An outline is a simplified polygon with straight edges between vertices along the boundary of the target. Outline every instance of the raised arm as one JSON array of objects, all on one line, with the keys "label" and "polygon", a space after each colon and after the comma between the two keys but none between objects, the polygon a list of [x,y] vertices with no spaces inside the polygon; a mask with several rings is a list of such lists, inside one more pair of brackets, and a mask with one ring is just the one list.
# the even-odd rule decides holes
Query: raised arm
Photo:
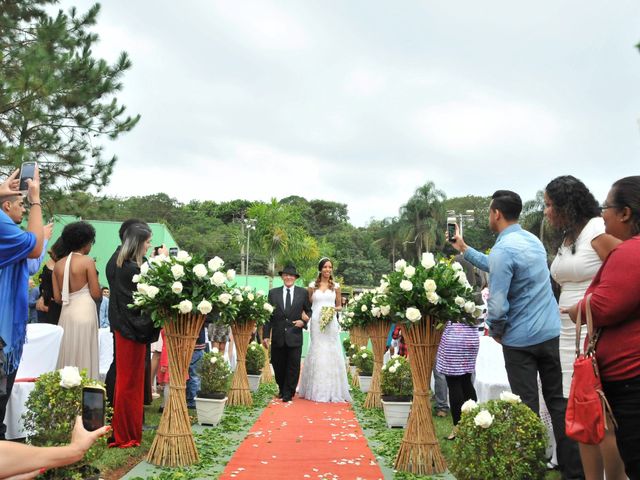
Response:
[{"label": "raised arm", "polygon": [[44,236],[44,230],[42,216],[42,210],[40,196],[40,179],[38,166],[36,167],[34,177],[33,179],[27,179],[28,190],[27,195],[30,205],[27,228],[27,231],[32,232],[36,238],[36,243],[34,248],[28,256],[28,258],[39,258],[43,248]]}]

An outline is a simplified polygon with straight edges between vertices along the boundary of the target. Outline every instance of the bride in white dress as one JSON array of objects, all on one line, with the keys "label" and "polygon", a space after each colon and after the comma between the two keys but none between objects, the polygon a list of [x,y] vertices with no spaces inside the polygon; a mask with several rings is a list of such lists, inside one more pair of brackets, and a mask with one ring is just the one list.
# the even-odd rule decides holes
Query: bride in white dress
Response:
[{"label": "bride in white dress", "polygon": [[339,284],[333,282],[331,261],[327,258],[323,258],[318,265],[319,273],[318,278],[309,287],[309,293],[312,304],[312,316],[309,323],[310,329],[310,347],[307,355],[304,360],[298,394],[303,398],[318,402],[351,402],[351,397],[339,337],[339,327],[335,314],[324,330],[320,330],[320,322],[322,307],[327,306],[335,307],[336,311],[341,311],[341,296]]}]

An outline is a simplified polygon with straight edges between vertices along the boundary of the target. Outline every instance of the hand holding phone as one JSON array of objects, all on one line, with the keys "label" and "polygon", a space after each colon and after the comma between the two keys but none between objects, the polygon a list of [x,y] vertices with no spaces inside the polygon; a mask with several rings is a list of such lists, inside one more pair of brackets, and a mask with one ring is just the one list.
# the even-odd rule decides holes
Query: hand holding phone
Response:
[{"label": "hand holding phone", "polygon": [[106,392],[104,388],[97,386],[86,386],[82,388],[82,420],[84,428],[88,431],[94,431],[104,426],[105,422],[105,402]]},{"label": "hand holding phone", "polygon": [[451,219],[451,218],[447,220],[447,233],[448,241],[452,243],[456,242],[457,226],[455,221],[455,219]]},{"label": "hand holding phone", "polygon": [[19,184],[19,191],[26,193],[28,189],[28,185],[27,180],[29,179],[33,180],[35,178],[35,174],[37,166],[37,162],[24,162],[21,167],[20,171]]}]

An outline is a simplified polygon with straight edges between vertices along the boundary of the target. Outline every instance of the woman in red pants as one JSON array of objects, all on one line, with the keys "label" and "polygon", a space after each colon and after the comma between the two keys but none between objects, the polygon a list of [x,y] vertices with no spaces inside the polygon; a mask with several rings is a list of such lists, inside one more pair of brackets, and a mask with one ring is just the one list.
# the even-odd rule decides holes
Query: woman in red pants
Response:
[{"label": "woman in red pants", "polygon": [[123,448],[139,446],[142,438],[145,364],[146,345],[157,339],[159,330],[154,327],[150,317],[134,309],[130,309],[128,305],[133,304],[133,293],[136,289],[136,285],[132,280],[133,276],[140,273],[140,267],[145,260],[144,256],[149,248],[151,240],[151,230],[145,225],[133,224],[123,234],[123,243],[116,264],[115,287],[112,291],[112,300],[115,304],[118,320],[113,327],[116,345],[116,368],[117,372],[112,426],[115,441],[109,446]]}]

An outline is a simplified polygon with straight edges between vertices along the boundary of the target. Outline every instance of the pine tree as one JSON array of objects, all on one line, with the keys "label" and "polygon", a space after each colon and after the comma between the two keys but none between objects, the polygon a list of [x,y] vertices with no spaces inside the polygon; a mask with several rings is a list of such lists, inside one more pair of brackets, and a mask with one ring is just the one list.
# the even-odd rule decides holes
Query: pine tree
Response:
[{"label": "pine tree", "polygon": [[136,125],[140,117],[125,115],[125,106],[118,103],[115,94],[122,89],[121,77],[132,65],[126,53],[122,52],[113,66],[92,56],[92,47],[99,39],[91,30],[95,23],[101,6],[97,3],[81,16],[73,7],[66,13],[60,9],[54,17],[48,13],[57,0],[0,0],[0,174],[7,174],[23,161],[34,160],[39,162],[43,187],[53,191],[83,191],[92,186],[98,190],[107,184],[117,157],[103,157],[103,140],[116,138]]}]

